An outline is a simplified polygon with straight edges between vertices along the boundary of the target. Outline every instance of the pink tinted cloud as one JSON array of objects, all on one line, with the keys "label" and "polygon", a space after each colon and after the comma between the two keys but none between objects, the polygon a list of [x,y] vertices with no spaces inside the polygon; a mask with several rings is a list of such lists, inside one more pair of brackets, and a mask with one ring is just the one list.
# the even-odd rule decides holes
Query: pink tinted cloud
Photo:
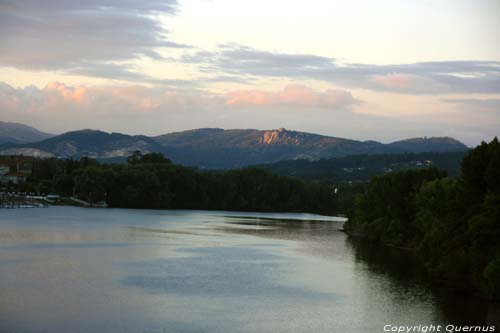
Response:
[{"label": "pink tinted cloud", "polygon": [[396,73],[394,74],[380,75],[373,77],[372,81],[376,84],[388,89],[405,89],[409,87],[412,83],[413,79],[412,75]]},{"label": "pink tinted cloud", "polygon": [[96,107],[100,104],[104,104],[111,108],[126,105],[129,109],[137,111],[149,111],[158,108],[168,97],[162,96],[169,93],[154,91],[145,87],[139,86],[109,87],[90,87],[80,86],[72,87],[60,82],[50,82],[42,89],[39,92],[42,96],[46,104],[53,108],[72,107],[81,107],[84,105]]},{"label": "pink tinted cloud", "polygon": [[224,106],[224,101],[219,96],[198,91],[179,91],[167,88],[157,87],[149,87],[136,85],[132,86],[73,86],[58,82],[51,82],[40,88],[33,86],[22,88],[14,88],[0,81],[0,120],[3,112],[39,114],[56,115],[60,117],[80,114],[88,116],[123,115],[133,115],[142,116],[146,113],[153,114],[159,112],[175,112],[185,109],[199,109],[210,106],[220,107]]},{"label": "pink tinted cloud", "polygon": [[63,83],[57,82],[50,82],[45,86],[43,90],[46,95],[53,98],[61,98],[65,101],[77,103],[83,103],[87,97],[89,93],[88,88],[82,86],[76,87],[69,87]]},{"label": "pink tinted cloud", "polygon": [[428,94],[431,92],[445,91],[450,88],[446,84],[439,82],[432,78],[409,74],[397,73],[382,75],[376,75],[370,78],[370,87],[374,88],[377,90],[411,94]]},{"label": "pink tinted cloud", "polygon": [[324,91],[318,91],[306,86],[298,85],[287,85],[280,91],[274,92],[259,90],[241,90],[229,92],[226,97],[226,105],[235,106],[264,106],[283,105],[331,108],[329,107],[344,108],[359,103],[359,100],[355,99],[350,92],[342,90],[336,90],[332,89]]}]

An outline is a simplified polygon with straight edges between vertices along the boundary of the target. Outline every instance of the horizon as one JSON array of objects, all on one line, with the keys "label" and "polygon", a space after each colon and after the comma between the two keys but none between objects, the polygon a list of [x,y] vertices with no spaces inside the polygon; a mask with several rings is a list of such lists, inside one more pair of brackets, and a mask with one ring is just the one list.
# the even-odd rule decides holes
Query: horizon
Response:
[{"label": "horizon", "polygon": [[[68,133],[88,131],[99,132],[103,132],[109,134],[123,134],[133,136],[146,136],[152,138],[164,135],[193,131],[210,129],[228,131],[234,130],[243,131],[279,131],[281,130],[289,132],[296,132],[335,138],[364,142],[377,142],[383,144],[388,144],[396,142],[417,139],[452,139],[460,142],[469,148],[473,148],[475,146],[470,146],[463,142],[453,137],[445,136],[426,136],[404,137],[392,141],[364,140],[360,140],[348,137],[342,137],[312,132],[308,132],[287,128],[268,128],[264,129],[252,128],[233,128],[211,127],[203,127],[199,128],[193,128],[184,130],[165,132],[155,135],[150,135],[142,133],[128,133],[112,131],[109,131],[97,128],[90,128],[72,129],[64,132],[56,133],[52,133],[41,131],[42,133],[50,135],[54,137]],[[25,125],[37,130],[37,128],[18,122],[4,122],[7,123],[21,125]],[[494,139],[496,136],[488,140],[481,141],[487,143]],[[40,140],[43,141],[51,138]]]},{"label": "horizon", "polygon": [[18,2],[3,0],[0,6],[0,120],[25,124],[48,133],[62,133],[78,128],[97,128],[104,131],[152,136],[198,128],[259,129],[293,128],[293,130],[364,141],[392,142],[403,138],[426,137],[452,137],[471,147],[500,135],[500,29],[500,3],[494,0],[403,3],[395,0],[363,1],[362,5],[341,1],[328,2],[313,0],[307,4],[297,1],[287,3],[258,1],[251,2],[222,0],[153,0],[146,3],[130,1],[101,0],[79,3],[55,0]]}]

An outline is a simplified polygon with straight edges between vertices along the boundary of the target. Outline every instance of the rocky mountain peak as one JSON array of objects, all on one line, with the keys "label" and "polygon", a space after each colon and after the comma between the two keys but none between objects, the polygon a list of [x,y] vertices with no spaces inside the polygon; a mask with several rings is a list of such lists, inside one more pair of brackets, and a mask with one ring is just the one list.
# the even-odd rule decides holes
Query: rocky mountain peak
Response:
[{"label": "rocky mountain peak", "polygon": [[275,130],[268,130],[264,132],[260,140],[259,139],[260,143],[269,145],[274,144],[288,144],[299,145],[301,142],[297,135],[294,135],[294,132],[287,131],[285,128],[280,128]]}]

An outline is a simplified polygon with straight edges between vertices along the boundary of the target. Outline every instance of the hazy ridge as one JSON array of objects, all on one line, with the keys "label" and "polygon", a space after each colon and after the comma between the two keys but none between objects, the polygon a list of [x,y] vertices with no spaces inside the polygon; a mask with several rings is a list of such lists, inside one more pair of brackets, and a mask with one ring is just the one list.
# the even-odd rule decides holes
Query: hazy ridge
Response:
[{"label": "hazy ridge", "polygon": [[[375,141],[361,141],[283,129],[272,130],[238,129],[225,130],[216,128],[203,128],[151,137],[142,135],[131,135],[93,130],[84,130],[74,131],[51,137],[41,132],[38,142],[22,143],[13,139],[22,136],[14,131],[0,131],[0,137],[9,137],[13,140],[4,140],[0,148],[0,154],[7,155],[20,154],[47,157],[79,158],[83,156],[102,159],[123,159],[136,150],[146,153],[151,152],[161,152],[177,163],[204,168],[230,168],[298,159],[315,160],[364,154],[368,155],[431,152],[455,152],[464,151],[468,149],[463,143],[448,137],[414,138],[386,144]],[[24,128],[19,127],[20,134]]]}]

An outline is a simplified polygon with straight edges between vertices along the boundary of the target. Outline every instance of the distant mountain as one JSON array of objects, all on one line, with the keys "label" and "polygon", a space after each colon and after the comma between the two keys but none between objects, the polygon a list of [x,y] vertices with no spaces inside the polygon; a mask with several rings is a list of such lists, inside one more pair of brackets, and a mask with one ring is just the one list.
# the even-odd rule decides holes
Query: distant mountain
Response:
[{"label": "distant mountain", "polygon": [[299,158],[314,159],[337,154],[343,155],[364,151],[373,145],[357,141],[302,132],[290,131],[284,129],[272,130],[239,129],[231,130],[226,130],[214,128],[206,128],[167,134],[153,138],[163,146],[166,154],[173,160],[186,165],[192,165],[210,168],[225,168],[240,167],[253,164],[266,163],[289,159],[295,159]]},{"label": "distant mountain", "polygon": [[285,160],[300,159],[315,160],[326,158],[365,154],[382,154],[428,152],[440,152],[463,151],[467,149],[465,145],[451,138],[426,138],[411,139],[388,144],[384,144],[374,141],[359,141],[283,129],[273,130],[257,130],[253,129],[239,130],[226,130],[214,128],[206,128],[167,134],[153,138],[164,147],[164,152],[173,160],[182,164],[199,166],[209,168],[230,168],[258,164],[271,163]]},{"label": "distant mountain", "polygon": [[429,138],[426,137],[422,138],[415,138],[398,141],[389,144],[390,147],[392,147],[411,152],[431,152],[435,151],[440,152],[446,152],[461,151],[468,148],[464,144],[459,141],[449,137],[433,137]]},{"label": "distant mountain", "polygon": [[38,130],[32,127],[23,124],[11,122],[6,122],[0,121],[0,144],[7,143],[26,143],[40,141],[49,138],[53,136],[52,134],[45,133]]},{"label": "distant mountain", "polygon": [[139,150],[145,153],[150,152],[162,152],[162,147],[150,137],[139,135],[134,136],[117,133],[109,133],[101,131],[91,130],[81,130],[66,133],[41,141],[29,144],[3,146],[0,150],[0,154],[19,154],[41,156],[71,157],[78,158],[85,156],[93,158],[105,159],[112,158],[124,158],[130,156],[134,151]]},{"label": "distant mountain", "polygon": [[115,161],[122,160],[136,150],[144,152],[161,152],[176,163],[204,168],[231,168],[270,163],[287,160],[305,159],[309,160],[365,154],[387,154],[428,151],[433,152],[464,151],[468,148],[459,142],[450,138],[411,139],[388,144],[372,141],[359,141],[283,129],[271,130],[240,129],[226,130],[215,128],[203,128],[188,131],[172,133],[154,137],[139,135],[129,135],[92,130],[85,130],[69,132],[33,143],[13,144],[12,143],[0,145],[0,154],[19,154],[39,156],[73,157],[77,158],[84,156]]}]

